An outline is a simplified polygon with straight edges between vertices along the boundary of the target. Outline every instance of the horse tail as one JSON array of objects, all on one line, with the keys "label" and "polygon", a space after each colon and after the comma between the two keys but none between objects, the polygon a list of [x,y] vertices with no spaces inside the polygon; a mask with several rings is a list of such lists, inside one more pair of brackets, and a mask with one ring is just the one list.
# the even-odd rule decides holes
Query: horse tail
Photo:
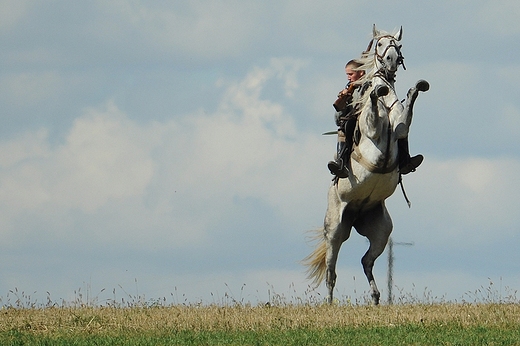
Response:
[{"label": "horse tail", "polygon": [[320,234],[316,236],[315,239],[319,240],[314,251],[305,258],[303,259],[302,263],[308,267],[307,272],[307,278],[313,280],[313,284],[317,286],[325,279],[326,271],[326,256],[327,248],[325,238],[323,235],[323,228],[316,230],[316,232]]}]

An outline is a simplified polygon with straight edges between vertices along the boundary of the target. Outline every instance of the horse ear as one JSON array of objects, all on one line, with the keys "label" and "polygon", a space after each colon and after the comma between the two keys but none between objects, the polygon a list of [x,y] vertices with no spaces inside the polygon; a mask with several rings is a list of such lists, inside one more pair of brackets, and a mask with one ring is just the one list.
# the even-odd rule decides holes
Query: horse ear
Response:
[{"label": "horse ear", "polygon": [[373,38],[377,37],[379,33],[377,29],[376,28],[376,24],[373,24]]},{"label": "horse ear", "polygon": [[396,35],[394,36],[397,41],[400,41],[402,38],[402,34],[403,30],[401,25],[400,29]]}]

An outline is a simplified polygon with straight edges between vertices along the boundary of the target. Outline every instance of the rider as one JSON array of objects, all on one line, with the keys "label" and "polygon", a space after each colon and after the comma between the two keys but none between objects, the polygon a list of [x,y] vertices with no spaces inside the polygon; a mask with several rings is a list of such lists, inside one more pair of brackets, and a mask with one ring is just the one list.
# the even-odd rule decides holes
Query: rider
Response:
[{"label": "rider", "polygon": [[[361,85],[356,83],[364,74],[365,72],[359,69],[362,64],[356,60],[350,60],[345,67],[346,74],[349,81],[343,90],[338,93],[338,97],[333,105],[336,110],[335,117],[336,124],[338,127],[338,132],[337,155],[335,160],[328,163],[328,167],[331,173],[339,178],[347,178],[349,173],[347,165],[353,145],[353,137],[358,115],[358,111],[353,104],[353,99],[359,97]],[[420,154],[410,158],[409,150],[408,137],[398,140],[398,149],[399,171],[403,175],[414,172],[424,159]]]},{"label": "rider", "polygon": [[346,164],[350,156],[352,150],[354,129],[357,121],[358,112],[354,108],[352,104],[354,94],[358,95],[361,85],[354,83],[358,80],[366,73],[362,70],[357,70],[362,64],[355,60],[350,60],[345,67],[345,72],[347,76],[348,82],[344,89],[339,92],[336,100],[333,105],[336,110],[335,117],[336,124],[338,127],[338,132],[337,155],[335,160],[328,163],[328,167],[331,173],[339,178],[344,178],[348,177],[348,169]]}]

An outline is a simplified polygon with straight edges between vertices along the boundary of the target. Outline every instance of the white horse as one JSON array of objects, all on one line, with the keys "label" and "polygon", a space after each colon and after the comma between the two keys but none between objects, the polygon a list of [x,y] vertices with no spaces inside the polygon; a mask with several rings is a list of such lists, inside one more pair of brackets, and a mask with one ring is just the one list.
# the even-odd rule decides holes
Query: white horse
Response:
[{"label": "white horse", "polygon": [[394,35],[378,31],[374,24],[372,41],[360,60],[363,64],[359,69],[366,72],[361,81],[367,88],[358,102],[361,110],[358,118],[357,141],[349,163],[350,172],[348,178],[335,180],[331,185],[328,192],[328,205],[323,228],[319,230],[321,240],[315,250],[303,261],[308,267],[308,276],[318,286],[325,278],[328,291],[327,301],[332,304],[334,287],[336,280],[336,263],[341,244],[349,238],[353,226],[359,234],[368,238],[370,245],[361,262],[370,286],[370,292],[373,304],[379,304],[380,295],[372,271],[375,261],[384,250],[393,227],[392,222],[384,201],[393,194],[400,179],[398,168],[398,139],[407,137],[412,119],[412,109],[419,91],[427,91],[430,85],[422,79],[408,91],[406,103],[403,107],[394,90],[395,74],[400,64],[404,66],[399,43],[402,37],[402,28]]}]

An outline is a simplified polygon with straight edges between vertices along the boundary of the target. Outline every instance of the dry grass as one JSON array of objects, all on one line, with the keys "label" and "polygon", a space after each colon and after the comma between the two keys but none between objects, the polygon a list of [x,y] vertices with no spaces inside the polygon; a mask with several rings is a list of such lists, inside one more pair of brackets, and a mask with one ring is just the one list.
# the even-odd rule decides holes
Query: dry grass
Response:
[{"label": "dry grass", "polygon": [[36,309],[20,309],[8,308],[0,311],[0,333],[16,330],[42,335],[71,334],[106,334],[176,331],[260,331],[302,329],[317,329],[347,327],[388,327],[413,324],[426,326],[431,325],[456,324],[464,327],[485,326],[502,329],[514,328],[520,325],[520,304],[452,304],[424,305],[416,304],[372,307],[373,306],[290,306],[276,307],[260,306],[256,307],[246,306],[181,306],[132,308],[110,307],[59,307]]},{"label": "dry grass", "polygon": [[253,305],[226,292],[222,301],[211,304],[193,304],[179,302],[177,291],[173,303],[167,303],[166,298],[146,301],[143,296],[126,294],[124,298],[116,299],[115,289],[111,299],[99,299],[101,293],[94,296],[88,287],[85,295],[78,289],[74,301],[57,303],[48,295],[46,303],[39,303],[29,295],[14,289],[4,300],[0,299],[0,343],[45,344],[40,342],[83,345],[96,344],[124,344],[130,341],[145,345],[172,344],[172,340],[184,345],[213,344],[229,344],[310,345],[343,343],[348,339],[350,344],[366,344],[367,339],[371,344],[392,345],[399,343],[420,344],[476,344],[485,340],[487,344],[515,344],[520,336],[520,304],[515,290],[495,286],[491,280],[489,286],[466,293],[460,302],[448,302],[433,296],[429,291],[408,293],[403,292],[395,299],[396,305],[371,306],[363,302],[363,298],[352,301],[350,297],[336,301],[333,305],[324,304],[322,298],[311,289],[301,295],[294,292],[294,296],[286,297],[269,290],[269,303]]}]

